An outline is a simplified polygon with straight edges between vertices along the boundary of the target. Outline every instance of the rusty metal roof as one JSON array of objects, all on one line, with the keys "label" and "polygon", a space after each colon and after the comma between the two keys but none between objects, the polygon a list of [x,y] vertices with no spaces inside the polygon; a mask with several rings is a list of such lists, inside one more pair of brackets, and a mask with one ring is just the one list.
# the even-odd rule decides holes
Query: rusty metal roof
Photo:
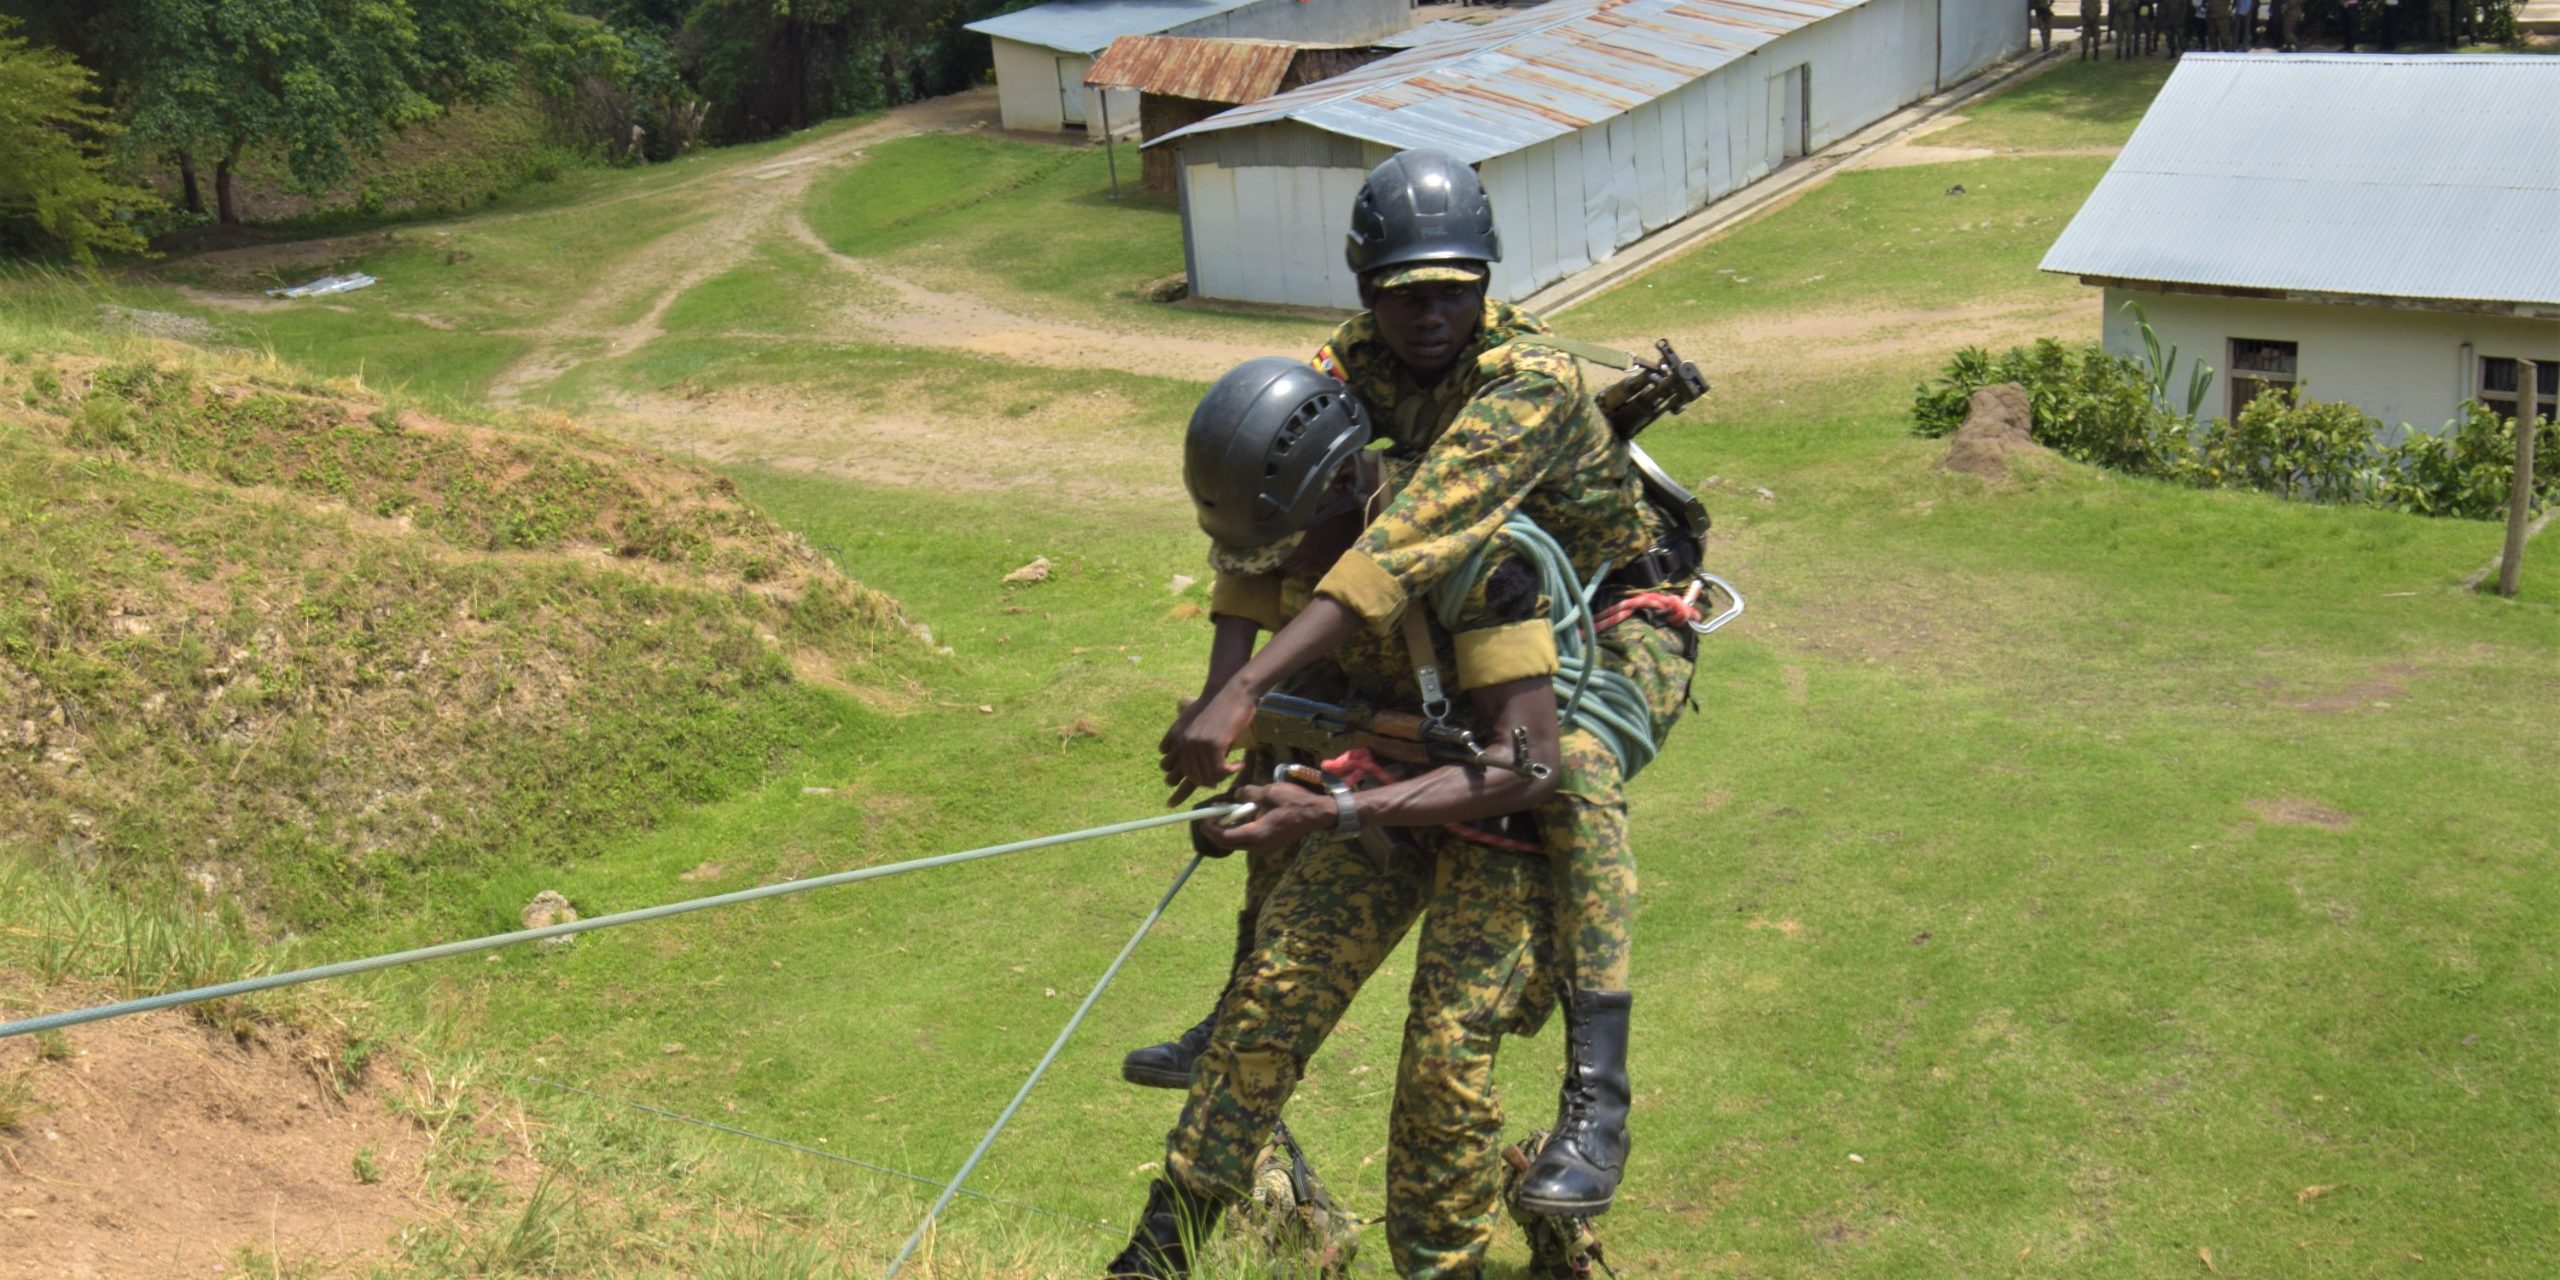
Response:
[{"label": "rusty metal roof", "polygon": [[1384,58],[1365,67],[1240,107],[1150,141],[1150,147],[1188,136],[1291,120],[1334,133],[1398,147],[1427,147],[1447,151],[1470,163],[1513,152],[1618,115],[1673,91],[1789,32],[1857,6],[1863,0],[1553,0]]},{"label": "rusty metal roof", "polygon": [[2046,271],[2121,279],[2407,299],[2560,305],[2560,59],[2535,55],[2189,54],[2184,55],[2117,159],[2041,262]]},{"label": "rusty metal roof", "polygon": [[1096,59],[1084,78],[1085,84],[1238,105],[1258,101],[1277,91],[1289,71],[1299,46],[1288,42],[1256,39],[1133,35],[1119,37]]}]

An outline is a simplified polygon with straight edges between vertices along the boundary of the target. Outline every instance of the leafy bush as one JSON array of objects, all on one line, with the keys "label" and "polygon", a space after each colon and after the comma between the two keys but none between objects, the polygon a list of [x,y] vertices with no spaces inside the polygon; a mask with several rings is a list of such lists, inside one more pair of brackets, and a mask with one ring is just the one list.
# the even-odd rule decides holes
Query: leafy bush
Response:
[{"label": "leafy bush", "polygon": [[[2439,434],[2405,429],[2400,443],[2385,446],[2386,427],[2353,404],[2317,402],[2287,390],[2269,389],[2244,406],[2238,420],[2215,419],[2198,424],[2158,402],[2162,382],[2135,361],[2108,354],[2095,343],[2068,345],[2047,339],[1995,355],[1975,346],[1959,350],[1934,381],[1917,388],[1913,410],[1915,435],[1941,437],[1961,426],[1976,388],[2011,381],[2026,389],[2035,441],[2078,461],[2202,488],[2245,489],[2328,503],[2362,503],[2429,516],[2489,519],[2504,513],[2513,474],[2513,421],[2472,403]],[[2560,501],[2560,431],[2546,418],[2536,441],[2535,505]]]},{"label": "leafy bush", "polygon": [[[2514,420],[2473,403],[2463,405],[2463,416],[2451,423],[2443,435],[2412,433],[2392,451],[2397,465],[2381,475],[2375,496],[2376,504],[2424,515],[2495,519],[2505,511],[2514,477]],[[2560,427],[2547,417],[2540,422],[2535,445],[2534,505],[2546,508],[2560,499]]]},{"label": "leafy bush", "polygon": [[2012,381],[2026,390],[2031,408],[2036,441],[2079,461],[2146,474],[2155,471],[2161,450],[2182,444],[2185,424],[2154,402],[2151,379],[2132,361],[2109,354],[2096,343],[2066,344],[2043,338],[2029,347],[2013,348],[1995,357],[1977,346],[1961,349],[1934,383],[1920,387],[1914,407],[1915,431],[1926,437],[1944,436],[1962,425],[1973,392],[1983,386]]},{"label": "leafy bush", "polygon": [[2214,419],[2193,434],[2190,453],[2162,470],[2165,475],[2202,488],[2241,488],[2325,502],[2349,502],[2374,491],[2385,455],[2375,449],[2380,425],[2351,403],[2316,403],[2284,390],[2270,388],[2245,405],[2237,421]]}]

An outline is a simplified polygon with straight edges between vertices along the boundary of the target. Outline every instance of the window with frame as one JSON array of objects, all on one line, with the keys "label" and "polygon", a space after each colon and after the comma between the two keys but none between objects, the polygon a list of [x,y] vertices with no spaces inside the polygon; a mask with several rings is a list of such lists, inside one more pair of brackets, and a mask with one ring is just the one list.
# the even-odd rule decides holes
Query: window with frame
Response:
[{"label": "window with frame", "polygon": [[[2519,396],[2518,359],[2507,357],[2482,357],[2479,362],[2478,403],[2503,417],[2512,418],[2516,415]],[[2537,419],[2560,420],[2560,361],[2536,361]]]},{"label": "window with frame", "polygon": [[2278,389],[2291,394],[2298,384],[2298,343],[2290,341],[2232,338],[2228,350],[2228,374],[2230,390],[2229,420],[2237,422],[2244,407],[2264,391]]}]

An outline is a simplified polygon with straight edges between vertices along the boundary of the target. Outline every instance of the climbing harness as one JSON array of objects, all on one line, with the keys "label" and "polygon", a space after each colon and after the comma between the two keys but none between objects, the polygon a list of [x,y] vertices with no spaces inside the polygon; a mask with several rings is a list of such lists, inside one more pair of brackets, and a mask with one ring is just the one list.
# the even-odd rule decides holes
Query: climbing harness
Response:
[{"label": "climbing harness", "polygon": [[1250,803],[1211,806],[1015,842],[787,882],[686,901],[443,944],[1,1023],[0,1040],[107,1019],[411,964],[824,888],[1204,819],[1228,823],[1245,820],[1255,809]]}]

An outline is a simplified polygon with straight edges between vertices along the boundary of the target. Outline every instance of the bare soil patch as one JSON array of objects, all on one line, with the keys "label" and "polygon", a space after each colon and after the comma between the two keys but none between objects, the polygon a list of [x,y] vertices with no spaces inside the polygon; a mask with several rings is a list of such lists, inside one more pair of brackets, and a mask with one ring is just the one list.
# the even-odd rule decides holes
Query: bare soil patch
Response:
[{"label": "bare soil patch", "polygon": [[649,447],[680,453],[714,466],[745,464],[893,485],[994,492],[1033,486],[1052,497],[1180,502],[1177,449],[1109,417],[1106,403],[1072,414],[1051,406],[1016,418],[992,414],[957,421],[923,413],[881,413],[879,404],[808,392],[777,391],[644,396],[624,399],[596,423]]},{"label": "bare soil patch", "polygon": [[[432,1211],[420,1197],[427,1137],[415,1124],[392,1113],[379,1089],[361,1087],[343,1095],[330,1081],[336,1056],[307,1038],[244,1046],[176,1013],[161,1012],[70,1031],[68,1060],[39,1063],[30,1038],[0,1044],[0,1073],[30,1072],[35,1097],[19,1130],[0,1133],[0,1275],[11,1277],[145,1277],[222,1274],[242,1247],[351,1265],[386,1256],[399,1226]],[[374,1181],[357,1176],[361,1153]]]},{"label": "bare soil patch", "polygon": [[2255,799],[2247,802],[2248,807],[2263,821],[2274,825],[2311,827],[2331,831],[2343,831],[2353,825],[2354,818],[2347,813],[2298,796],[2286,795],[2273,799]]},{"label": "bare soil patch", "polygon": [[2421,674],[2421,668],[2406,664],[2385,664],[2376,668],[2371,677],[2340,689],[2286,701],[2284,705],[2315,714],[2339,714],[2372,708],[2377,704],[2398,701],[2409,696],[2404,682]]},{"label": "bare soil patch", "polygon": [[[683,293],[744,263],[759,244],[788,229],[801,230],[799,207],[812,180],[834,166],[856,161],[865,147],[892,137],[983,128],[991,123],[995,102],[992,88],[932,99],[891,110],[877,119],[786,152],[743,172],[725,169],[650,191],[653,196],[698,189],[698,205],[713,216],[652,242],[599,276],[597,284],[546,324],[531,330],[534,348],[498,376],[488,392],[493,403],[512,404],[590,357],[582,348],[600,338],[607,356],[627,354],[663,334],[663,317]],[[637,310],[637,318],[623,324],[612,319]]]}]

